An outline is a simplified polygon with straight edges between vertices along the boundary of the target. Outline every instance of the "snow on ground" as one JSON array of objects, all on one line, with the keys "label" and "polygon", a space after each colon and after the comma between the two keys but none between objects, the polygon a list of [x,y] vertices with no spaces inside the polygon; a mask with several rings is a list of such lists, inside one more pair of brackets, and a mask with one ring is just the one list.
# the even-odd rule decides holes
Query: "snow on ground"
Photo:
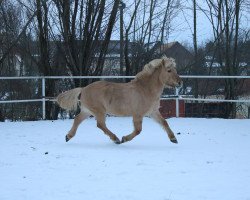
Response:
[{"label": "snow on ground", "polygon": [[[106,200],[110,199],[127,200],[182,200],[186,199],[199,200],[205,199],[222,200],[250,200],[250,137],[249,120],[202,119],[180,118],[174,118],[167,120],[175,133],[181,132],[177,136],[179,144],[171,144],[162,128],[148,117],[143,120],[143,132],[131,142],[120,145],[113,144],[96,126],[96,121],[92,118],[83,122],[79,128],[77,136],[67,143],[64,141],[65,135],[72,125],[73,120],[55,121],[19,122],[14,123],[10,122],[0,123],[0,134],[1,138],[0,153],[0,200],[27,200],[31,199],[38,200]],[[131,118],[117,118],[113,117],[107,119],[108,127],[120,137],[132,131]]]}]

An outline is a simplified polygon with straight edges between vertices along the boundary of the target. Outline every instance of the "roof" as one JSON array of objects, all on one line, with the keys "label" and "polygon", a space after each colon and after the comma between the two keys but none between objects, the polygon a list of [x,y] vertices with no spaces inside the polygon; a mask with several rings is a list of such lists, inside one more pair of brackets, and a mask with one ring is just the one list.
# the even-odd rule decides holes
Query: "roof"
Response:
[{"label": "roof", "polygon": [[179,44],[179,42],[175,41],[173,42],[171,42],[166,44],[162,44],[161,46],[162,50],[166,50],[172,47],[177,44]]}]

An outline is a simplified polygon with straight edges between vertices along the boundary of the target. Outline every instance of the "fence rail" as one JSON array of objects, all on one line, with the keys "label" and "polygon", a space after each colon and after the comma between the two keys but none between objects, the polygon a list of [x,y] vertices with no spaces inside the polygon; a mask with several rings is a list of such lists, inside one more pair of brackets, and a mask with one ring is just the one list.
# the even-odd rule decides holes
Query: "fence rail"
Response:
[{"label": "fence rail", "polygon": [[[30,79],[37,80],[41,80],[42,84],[42,98],[40,99],[33,99],[11,100],[2,100],[1,99],[0,104],[11,103],[17,103],[36,102],[42,102],[42,108],[43,118],[44,120],[46,115],[46,111],[45,107],[46,101],[54,101],[54,100],[46,97],[45,94],[46,79],[132,79],[136,77],[134,76],[24,76],[22,77],[0,77],[0,80],[32,80]],[[176,100],[176,117],[179,117],[179,101],[182,100],[194,101],[215,102],[227,102],[250,103],[250,99],[237,100],[233,99],[230,100],[226,99],[211,99],[193,98],[189,98],[179,95],[179,89],[174,90],[176,91],[174,96],[165,96],[160,99],[169,99]],[[184,75],[180,76],[183,79],[250,79],[250,76],[211,76]]]}]

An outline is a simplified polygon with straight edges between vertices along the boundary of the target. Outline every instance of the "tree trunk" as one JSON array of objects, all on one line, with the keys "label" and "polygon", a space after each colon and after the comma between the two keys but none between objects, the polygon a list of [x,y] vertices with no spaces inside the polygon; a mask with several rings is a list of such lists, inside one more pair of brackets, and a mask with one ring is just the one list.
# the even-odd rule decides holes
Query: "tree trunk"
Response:
[{"label": "tree trunk", "polygon": [[[194,57],[193,74],[195,75],[199,74],[197,73],[198,69],[199,66],[197,66],[198,62],[198,56],[197,39],[197,23],[196,6],[196,0],[193,0],[193,15],[194,13],[193,24],[194,30],[193,37],[194,53]],[[198,80],[196,78],[194,81],[194,94],[195,98],[198,98],[199,92],[198,84]]]},{"label": "tree trunk", "polygon": [[113,28],[115,23],[116,17],[117,14],[120,1],[121,0],[115,0],[111,13],[108,24],[104,40],[102,43],[99,57],[97,62],[97,66],[95,71],[94,74],[95,75],[101,75],[103,70],[103,66],[104,64],[105,58],[108,48],[108,47],[110,40]]},{"label": "tree trunk", "polygon": [[[37,12],[38,32],[39,38],[40,58],[39,65],[39,69],[40,73],[44,76],[49,76],[53,75],[50,63],[49,45],[48,28],[48,8],[46,2],[41,2],[41,0],[36,0]],[[53,97],[55,92],[55,83],[53,79],[50,79],[46,81],[45,95],[47,97]],[[46,102],[46,119],[51,120],[53,119],[54,114],[52,113],[53,111],[52,106],[53,108],[53,106],[52,102]]]}]

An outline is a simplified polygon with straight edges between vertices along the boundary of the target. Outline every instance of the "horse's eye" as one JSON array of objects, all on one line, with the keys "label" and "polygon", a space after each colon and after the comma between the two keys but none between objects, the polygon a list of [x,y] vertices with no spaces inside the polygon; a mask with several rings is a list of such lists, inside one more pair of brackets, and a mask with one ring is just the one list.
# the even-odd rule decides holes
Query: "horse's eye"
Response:
[{"label": "horse's eye", "polygon": [[170,73],[171,71],[171,69],[168,69],[170,70],[166,71]]}]

